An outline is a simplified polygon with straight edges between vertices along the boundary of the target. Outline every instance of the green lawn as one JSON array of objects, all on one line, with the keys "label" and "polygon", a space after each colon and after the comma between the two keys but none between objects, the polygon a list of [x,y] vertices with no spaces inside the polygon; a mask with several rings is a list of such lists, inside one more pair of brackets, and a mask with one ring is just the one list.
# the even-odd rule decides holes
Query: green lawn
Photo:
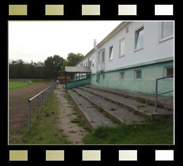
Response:
[{"label": "green lawn", "polygon": [[30,84],[28,84],[28,83],[24,81],[25,82],[17,81],[10,81],[9,84],[9,90],[19,89],[22,88],[35,85],[39,84],[39,82],[33,82]]}]

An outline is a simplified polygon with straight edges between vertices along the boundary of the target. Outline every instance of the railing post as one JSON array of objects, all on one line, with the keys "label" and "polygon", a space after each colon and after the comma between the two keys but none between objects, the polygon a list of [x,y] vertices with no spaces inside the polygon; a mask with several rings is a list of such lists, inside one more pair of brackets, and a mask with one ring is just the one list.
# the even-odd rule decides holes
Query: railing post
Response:
[{"label": "railing post", "polygon": [[158,79],[156,79],[156,85],[155,98],[155,113],[157,113],[157,105],[158,91]]},{"label": "railing post", "polygon": [[37,95],[37,120],[39,117],[39,99]]},{"label": "railing post", "polygon": [[31,129],[31,101],[28,101],[29,103],[28,116],[28,131],[32,130]]},{"label": "railing post", "polygon": [[44,91],[42,94],[42,107],[43,105],[43,95]]}]

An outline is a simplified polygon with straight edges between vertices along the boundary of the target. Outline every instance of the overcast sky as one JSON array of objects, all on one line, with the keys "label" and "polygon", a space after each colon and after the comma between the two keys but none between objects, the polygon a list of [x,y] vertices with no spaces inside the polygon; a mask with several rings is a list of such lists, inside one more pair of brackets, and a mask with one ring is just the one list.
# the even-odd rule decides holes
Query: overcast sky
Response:
[{"label": "overcast sky", "polygon": [[9,21],[9,60],[14,60],[21,59],[25,62],[31,62],[31,60],[35,62],[41,61],[42,63],[48,56],[58,55],[66,59],[68,54],[72,52],[75,53],[81,53],[85,55],[93,48],[93,39],[97,39],[97,44],[112,31],[115,27],[121,23],[121,21]]}]

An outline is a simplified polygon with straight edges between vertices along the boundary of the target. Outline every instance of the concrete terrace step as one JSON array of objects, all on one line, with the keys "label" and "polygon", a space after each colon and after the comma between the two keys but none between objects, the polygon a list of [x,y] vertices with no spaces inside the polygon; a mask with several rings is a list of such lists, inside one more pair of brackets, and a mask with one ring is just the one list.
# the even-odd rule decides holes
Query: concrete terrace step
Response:
[{"label": "concrete terrace step", "polygon": [[88,87],[84,86],[86,87],[77,87],[79,88],[93,94],[103,98],[107,100],[122,106],[129,110],[134,112],[140,115],[150,118],[154,118],[158,116],[168,117],[172,117],[173,113],[173,111],[167,111],[166,109],[162,108],[158,108],[158,111],[155,115],[154,113],[155,109],[154,106],[149,105],[144,103],[141,103],[131,98],[120,96],[116,94],[104,91],[99,91],[101,90],[91,88],[87,86]]},{"label": "concrete terrace step", "polygon": [[115,124],[108,118],[103,115],[87,100],[77,93],[72,90],[68,90],[68,92],[77,105],[81,112],[91,128],[93,129],[98,127],[99,126],[111,126],[113,127],[117,125]]},{"label": "concrete terrace step", "polygon": [[[108,92],[118,95],[129,98],[137,99],[141,99],[142,100],[147,102],[145,103],[149,103],[154,105],[155,101],[155,95],[153,94],[149,94],[136,92],[128,91],[120,89],[109,88],[96,86],[92,85],[85,85],[85,87],[86,87],[99,90],[101,91]],[[173,98],[171,97],[162,96],[158,96],[158,103],[162,104],[164,107],[168,109],[173,110]]]},{"label": "concrete terrace step", "polygon": [[73,90],[87,99],[91,102],[100,107],[106,112],[116,119],[123,123],[128,124],[140,124],[144,121],[144,117],[141,116],[133,113],[128,110],[127,109],[120,106],[116,104],[110,102],[98,96],[86,91],[79,88],[73,88]]}]

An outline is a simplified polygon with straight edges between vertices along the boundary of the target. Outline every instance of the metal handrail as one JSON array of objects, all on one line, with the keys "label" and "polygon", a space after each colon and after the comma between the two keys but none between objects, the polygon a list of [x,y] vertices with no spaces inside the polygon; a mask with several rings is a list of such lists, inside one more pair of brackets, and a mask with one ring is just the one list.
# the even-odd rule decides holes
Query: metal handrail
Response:
[{"label": "metal handrail", "polygon": [[156,88],[155,97],[155,113],[157,113],[157,105],[158,95],[168,93],[173,92],[173,90],[161,93],[158,94],[158,81],[162,79],[171,78],[173,77],[173,75],[169,75],[169,76],[158,78],[156,80],[156,85],[155,90]]},{"label": "metal handrail", "polygon": [[39,97],[38,99],[39,95],[42,95],[42,101],[41,102],[43,106],[43,93],[46,92],[47,92],[47,90],[51,88],[51,91],[53,91],[53,90],[57,84],[58,83],[54,83],[39,93],[32,97],[33,98],[28,99],[28,131],[32,130],[31,129],[31,101],[36,98],[37,98],[37,120],[39,116]]},{"label": "metal handrail", "polygon": [[28,102],[29,102],[41,94],[52,86],[53,86],[53,84],[51,85],[39,93],[28,100]]}]

